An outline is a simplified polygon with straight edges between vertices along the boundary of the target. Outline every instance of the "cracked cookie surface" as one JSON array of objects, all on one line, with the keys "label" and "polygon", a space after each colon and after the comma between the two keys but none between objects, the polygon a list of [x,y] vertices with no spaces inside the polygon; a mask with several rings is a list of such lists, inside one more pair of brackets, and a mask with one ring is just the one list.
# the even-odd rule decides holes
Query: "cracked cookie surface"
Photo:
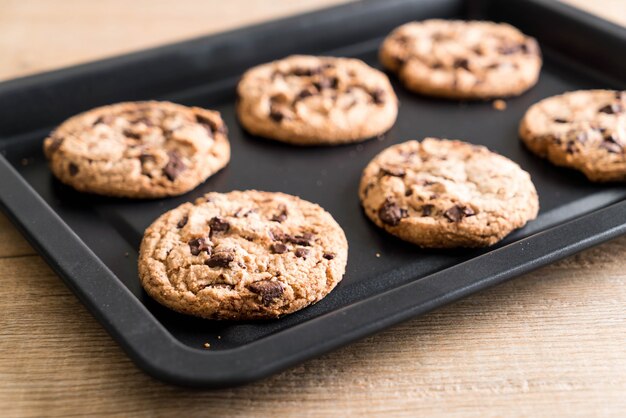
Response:
[{"label": "cracked cookie surface", "polygon": [[192,203],[186,203],[162,215],[146,230],[141,246],[139,260],[139,276],[144,289],[161,304],[179,312],[211,319],[254,319],[273,318],[299,310],[322,299],[337,285],[345,272],[348,245],[343,231],[330,214],[317,205],[291,195],[250,190],[225,193],[210,193]]},{"label": "cracked cookie surface", "polygon": [[626,91],[602,90],[579,90],[547,98],[531,106],[520,123],[520,137],[527,147],[536,154],[547,159],[556,165],[573,168],[583,172],[590,180],[599,182],[616,181],[626,181]]},{"label": "cracked cookie surface", "polygon": [[398,102],[387,75],[356,59],[297,55],[255,67],[245,73],[237,87],[238,97],[237,113],[241,124],[252,134],[298,145],[337,144],[361,141],[382,134],[391,128],[397,118]]},{"label": "cracked cookie surface", "polygon": [[427,138],[420,142],[414,140],[389,147],[376,156],[363,171],[359,190],[360,198],[366,214],[375,224],[395,236],[423,247],[437,248],[474,247],[493,245],[514,230],[523,226],[530,220],[535,219],[539,208],[537,193],[528,173],[521,169],[516,163],[483,147],[455,140],[446,140]]},{"label": "cracked cookie surface", "polygon": [[396,74],[407,88],[421,94],[460,99],[483,99],[519,95],[531,87],[537,82],[542,62],[540,50],[536,40],[524,34],[508,24],[483,21],[468,21],[431,19],[420,22],[411,22],[396,28],[384,41],[379,52],[380,60],[385,67]]},{"label": "cracked cookie surface", "polygon": [[230,158],[230,146],[227,137],[227,129],[218,112],[166,102],[147,101],[120,103],[96,108],[68,119],[51,133],[44,141],[44,152],[54,175],[62,182],[80,191],[112,196],[135,198],[154,198],[181,194],[193,189],[227,164]]}]

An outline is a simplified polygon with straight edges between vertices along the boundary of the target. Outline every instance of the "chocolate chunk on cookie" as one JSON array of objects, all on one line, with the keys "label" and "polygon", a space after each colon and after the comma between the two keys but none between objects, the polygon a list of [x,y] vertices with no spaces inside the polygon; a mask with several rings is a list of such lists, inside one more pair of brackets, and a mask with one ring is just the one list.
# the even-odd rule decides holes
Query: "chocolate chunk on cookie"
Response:
[{"label": "chocolate chunk on cookie", "polygon": [[284,59],[257,66],[247,71],[239,82],[237,111],[240,122],[252,134],[299,145],[336,144],[359,141],[379,135],[389,130],[396,120],[398,107],[397,98],[386,75],[357,59],[307,56],[291,56]]},{"label": "chocolate chunk on cookie", "polygon": [[534,85],[537,81],[542,63],[541,53],[537,42],[508,24],[482,21],[466,21],[433,19],[420,22],[411,22],[396,28],[385,40],[380,48],[379,55],[382,64],[391,71],[397,74],[407,88],[418,93],[442,97],[462,99],[483,99],[519,95]]},{"label": "chocolate chunk on cookie", "polygon": [[[343,277],[347,260],[347,241],[341,228],[329,214],[317,205],[286,194],[255,191],[235,191],[226,194],[210,193],[192,203],[186,203],[162,215],[146,231],[140,248],[139,263],[140,280],[147,293],[162,304],[179,312],[211,319],[252,319],[273,318],[299,310],[325,297]],[[271,219],[282,212],[289,214],[279,223]]]},{"label": "chocolate chunk on cookie", "polygon": [[230,146],[226,135],[227,131],[219,113],[195,107],[189,107],[167,102],[148,101],[120,103],[97,108],[70,118],[58,127],[44,142],[44,151],[53,174],[61,181],[80,191],[112,196],[135,198],[155,198],[182,194],[194,188],[227,164],[230,158]]},{"label": "chocolate chunk on cookie", "polygon": [[[389,147],[376,156],[364,170],[359,189],[360,198],[366,214],[375,224],[395,236],[423,247],[438,248],[491,246],[514,230],[521,227],[536,217],[539,205],[536,191],[529,175],[513,162],[480,146],[472,145],[461,141],[426,138],[422,142],[410,141]],[[390,173],[403,173],[402,176],[385,174]]]},{"label": "chocolate chunk on cookie", "polygon": [[579,90],[544,99],[530,107],[521,121],[519,130],[521,139],[532,152],[547,159],[556,165],[576,169],[584,173],[589,180],[599,182],[626,181],[626,95],[619,91],[607,90]]}]

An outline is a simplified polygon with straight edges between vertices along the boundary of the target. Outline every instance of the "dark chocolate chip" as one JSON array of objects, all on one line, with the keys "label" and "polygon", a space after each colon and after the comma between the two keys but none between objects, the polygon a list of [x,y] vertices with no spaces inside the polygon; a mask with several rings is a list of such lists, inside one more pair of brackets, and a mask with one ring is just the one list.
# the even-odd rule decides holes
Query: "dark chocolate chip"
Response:
[{"label": "dark chocolate chip", "polygon": [[169,160],[163,170],[164,175],[171,181],[174,181],[178,176],[178,175],[186,169],[186,167],[180,156],[180,155],[176,150],[167,152]]},{"label": "dark chocolate chip", "polygon": [[277,228],[272,228],[268,233],[268,234],[273,241],[283,241],[285,236],[285,235],[281,230]]},{"label": "dark chocolate chip", "polygon": [[430,204],[426,204],[421,207],[422,215],[423,216],[430,216],[434,207],[434,205]]},{"label": "dark chocolate chip", "polygon": [[407,174],[406,173],[404,169],[400,167],[381,167],[379,171],[379,175],[395,176],[396,177],[403,177]]},{"label": "dark chocolate chip", "polygon": [[284,234],[282,240],[293,244],[305,246],[310,246],[314,236],[314,235],[308,232],[301,235],[299,235],[293,236],[288,234]]},{"label": "dark chocolate chip", "polygon": [[234,260],[234,255],[229,252],[216,252],[204,263],[210,267],[229,267],[229,263]]},{"label": "dark chocolate chip", "polygon": [[606,150],[611,153],[621,153],[623,149],[621,143],[612,135],[609,135],[605,136],[603,141],[600,145],[600,148],[602,148]]},{"label": "dark chocolate chip", "polygon": [[469,62],[467,59],[463,58],[459,58],[454,60],[453,67],[456,68],[462,68],[469,71]]},{"label": "dark chocolate chip", "polygon": [[611,142],[616,144],[620,144],[620,143],[616,137],[614,135],[616,134],[607,134],[609,135],[605,135],[604,140],[608,142]]},{"label": "dark chocolate chip", "polygon": [[196,238],[198,239],[193,239],[188,242],[189,248],[190,246],[190,251],[192,255],[196,256],[198,255],[203,251],[207,252],[207,254],[211,255],[211,248],[204,238]]},{"label": "dark chocolate chip", "polygon": [[470,207],[458,205],[455,205],[443,212],[444,216],[451,222],[460,222],[464,217],[475,215],[475,212]]},{"label": "dark chocolate chip", "polygon": [[186,215],[181,218],[177,224],[177,228],[182,228],[187,224],[188,220],[188,216]]},{"label": "dark chocolate chip", "polygon": [[69,163],[69,165],[68,167],[70,176],[74,176],[79,173],[79,169],[77,165],[73,163]]},{"label": "dark chocolate chip", "polygon": [[310,86],[300,91],[296,98],[299,100],[315,95],[317,91],[314,86]]},{"label": "dark chocolate chip", "polygon": [[610,153],[620,153],[622,152],[622,148],[620,145],[610,141],[605,140],[600,144],[600,148],[607,150]]},{"label": "dark chocolate chip", "polygon": [[397,65],[401,67],[405,65],[407,60],[406,58],[398,56],[395,56],[394,59],[396,61]]},{"label": "dark chocolate chip", "polygon": [[145,153],[142,153],[139,157],[140,161],[142,164],[146,164],[148,162],[153,162],[155,161],[155,157],[153,155]]},{"label": "dark chocolate chip", "polygon": [[533,38],[527,40],[523,45],[522,43],[521,49],[525,54],[540,55],[540,49],[537,41]]},{"label": "dark chocolate chip", "polygon": [[326,252],[323,254],[323,258],[329,260],[330,260],[334,259],[336,255],[333,253]]},{"label": "dark chocolate chip", "polygon": [[229,230],[230,226],[229,222],[219,217],[214,217],[210,219],[208,223],[211,229],[211,235],[215,232],[225,232]]},{"label": "dark chocolate chip", "polygon": [[62,144],[64,140],[64,138],[55,137],[53,136],[49,146],[48,149],[49,152],[52,153],[56,152],[60,147]]},{"label": "dark chocolate chip", "polygon": [[104,124],[108,124],[112,122],[114,118],[112,115],[104,115],[99,117],[94,121],[93,126],[103,123]]},{"label": "dark chocolate chip", "polygon": [[555,118],[554,117],[553,122],[563,124],[563,123],[567,123],[569,122],[565,119],[559,118]]},{"label": "dark chocolate chip", "polygon": [[297,248],[294,252],[295,256],[299,258],[305,258],[305,260],[309,252],[309,250],[304,248]]},{"label": "dark chocolate chip", "polygon": [[384,104],[385,100],[385,94],[384,90],[380,89],[373,90],[375,91],[370,92],[372,99],[375,104]]},{"label": "dark chocolate chip", "polygon": [[407,211],[399,207],[396,203],[389,200],[386,200],[381,206],[378,211],[378,216],[381,221],[387,225],[396,226],[400,223],[401,219],[407,216]]},{"label": "dark chocolate chip", "polygon": [[623,110],[621,104],[617,103],[612,103],[614,104],[608,104],[599,109],[598,112],[602,113],[611,114],[615,114],[619,113]]},{"label": "dark chocolate chip", "polygon": [[296,67],[298,68],[294,68],[291,72],[292,75],[301,76],[312,76],[318,74],[322,72],[322,67],[304,68]]},{"label": "dark chocolate chip", "polygon": [[515,54],[513,53],[521,52],[528,53],[528,47],[524,44],[509,44],[501,46],[498,50],[500,54],[506,55]]},{"label": "dark chocolate chip", "polygon": [[270,108],[270,112],[269,117],[274,121],[278,123],[280,123],[285,117],[286,116],[283,111],[275,106],[271,106]]},{"label": "dark chocolate chip", "polygon": [[283,222],[287,219],[287,215],[288,215],[286,207],[282,205],[278,207],[280,211],[279,213],[272,216],[271,221],[282,223]]},{"label": "dark chocolate chip", "polygon": [[135,132],[133,132],[129,130],[124,130],[123,133],[124,136],[128,138],[135,139],[141,139],[141,135]]},{"label": "dark chocolate chip", "polygon": [[197,114],[195,117],[197,122],[202,125],[209,134],[212,137],[214,133],[219,132],[220,132],[220,130],[217,124],[212,120],[202,115]]},{"label": "dark chocolate chip", "polygon": [[265,305],[269,305],[276,299],[282,296],[284,290],[281,282],[266,280],[251,283],[248,287],[250,291],[261,296],[262,301]]},{"label": "dark chocolate chip", "polygon": [[338,86],[339,81],[337,77],[322,77],[318,82],[314,82],[313,85],[319,90],[330,88],[336,89]]},{"label": "dark chocolate chip", "polygon": [[270,248],[274,254],[282,254],[286,252],[287,252],[288,249],[286,245],[282,243],[278,242],[277,243],[273,243]]}]

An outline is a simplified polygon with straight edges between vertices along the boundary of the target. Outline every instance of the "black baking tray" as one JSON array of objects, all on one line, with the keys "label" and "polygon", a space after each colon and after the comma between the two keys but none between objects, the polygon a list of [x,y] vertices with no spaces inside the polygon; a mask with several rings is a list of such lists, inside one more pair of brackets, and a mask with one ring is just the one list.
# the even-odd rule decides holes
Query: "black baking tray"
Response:
[{"label": "black baking tray", "polygon": [[[323,353],[626,232],[626,186],[590,184],[580,173],[555,167],[527,152],[517,139],[517,125],[525,110],[539,99],[569,90],[593,88],[626,88],[626,30],[560,3],[539,0],[477,1],[447,0],[362,1],[326,10],[0,84],[0,201],[5,213],[139,366],[160,379],[178,384],[205,387],[226,387],[253,381]],[[520,97],[507,100],[508,108],[500,113],[488,102],[445,101],[410,94],[392,78],[401,103],[398,122],[384,137],[348,146],[299,148],[252,137],[243,131],[234,117],[235,85],[242,72],[251,66],[294,53],[325,54],[358,57],[378,68],[376,53],[382,38],[393,28],[407,21],[434,18],[481,18],[509,22],[539,40],[546,60],[538,85]],[[137,251],[143,230],[160,214],[207,192],[250,188],[291,193],[320,204],[343,226],[350,244],[347,274],[335,290],[318,304],[278,320],[250,322],[208,321],[173,313],[150,299],[142,290],[137,277]],[[540,195],[540,217],[492,248],[475,250],[428,251],[400,241],[372,225],[361,211],[357,191],[361,170],[374,155],[391,144],[427,136],[458,138],[486,146],[510,158],[530,172]],[[69,116],[93,107],[121,100],[162,99],[220,110],[229,127],[233,154],[229,166],[192,192],[176,198],[145,201],[133,201],[80,194],[52,179],[41,151],[42,140],[51,129]]]}]

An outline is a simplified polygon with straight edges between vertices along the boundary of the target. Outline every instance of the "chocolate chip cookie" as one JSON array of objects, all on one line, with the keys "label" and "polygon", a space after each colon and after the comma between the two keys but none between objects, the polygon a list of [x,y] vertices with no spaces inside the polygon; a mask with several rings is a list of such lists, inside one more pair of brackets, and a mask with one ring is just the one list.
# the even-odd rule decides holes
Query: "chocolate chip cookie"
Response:
[{"label": "chocolate chip cookie", "polygon": [[626,181],[626,91],[600,90],[580,90],[547,98],[530,107],[521,122],[519,131],[522,140],[531,151],[559,166],[570,167],[581,171],[592,181],[602,182],[615,181]]},{"label": "chocolate chip cookie", "polygon": [[379,52],[380,59],[383,65],[398,76],[408,89],[418,93],[435,96],[460,99],[483,99],[519,95],[534,85],[537,81],[542,63],[540,49],[535,39],[525,35],[515,28],[507,24],[482,21],[432,20],[413,22],[398,27],[384,41]]},{"label": "chocolate chip cookie", "polygon": [[251,134],[299,145],[336,144],[360,141],[383,133],[390,129],[397,117],[398,105],[396,96],[386,75],[357,59],[307,56],[291,56],[284,59],[268,63],[252,68],[245,73],[237,87],[238,97],[237,113],[241,123]]},{"label": "chocolate chip cookie", "polygon": [[162,215],[146,230],[141,246],[139,260],[139,273],[142,284],[148,294],[162,304],[179,312],[211,319],[252,319],[273,318],[299,310],[322,299],[337,285],[345,272],[348,245],[343,231],[330,214],[317,205],[290,195],[250,190],[225,193],[210,193],[192,203],[186,203]]},{"label": "chocolate chip cookie", "polygon": [[53,131],[44,142],[44,151],[53,174],[62,182],[80,191],[112,196],[135,198],[151,198],[178,195],[193,189],[227,164],[230,158],[230,149],[226,127],[218,112],[166,102],[147,101],[121,103],[97,108],[70,118]]},{"label": "chocolate chip cookie", "polygon": [[389,147],[374,158],[365,169],[361,180],[359,192],[366,215],[377,225],[395,236],[423,247],[440,248],[489,246],[499,241],[515,229],[522,227],[530,220],[536,218],[539,206],[537,194],[529,175],[514,162],[483,147],[455,140],[446,140],[427,138],[420,142],[410,141]]}]

